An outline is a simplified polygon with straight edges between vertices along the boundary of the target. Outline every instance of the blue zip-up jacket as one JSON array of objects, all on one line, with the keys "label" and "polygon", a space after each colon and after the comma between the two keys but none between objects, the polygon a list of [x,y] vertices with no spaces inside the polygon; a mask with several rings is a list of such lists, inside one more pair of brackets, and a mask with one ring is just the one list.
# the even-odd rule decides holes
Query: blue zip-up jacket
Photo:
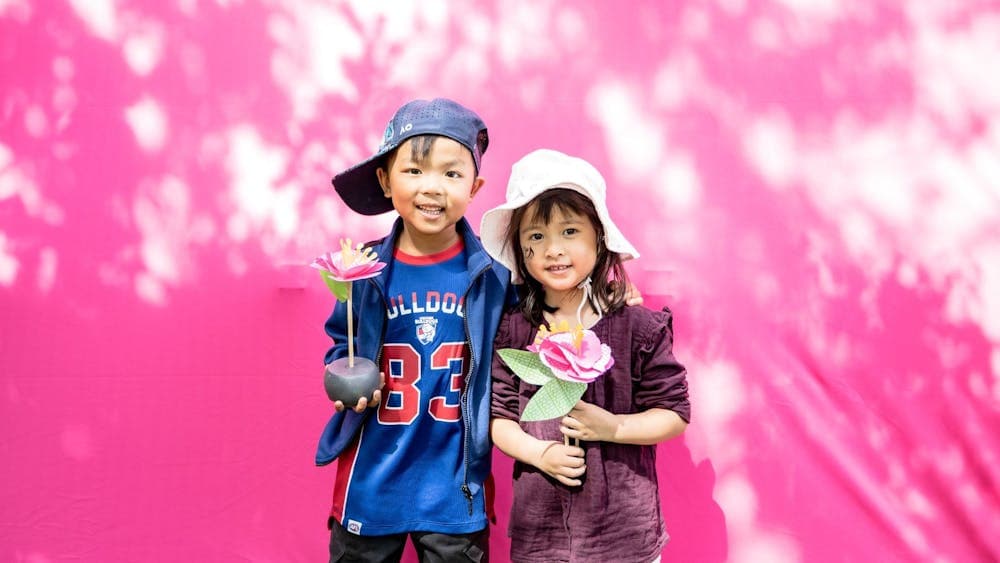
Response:
[{"label": "blue zip-up jacket", "polygon": [[[488,255],[467,221],[464,217],[455,227],[464,241],[470,285],[464,299],[466,337],[472,359],[461,399],[464,430],[465,477],[462,492],[470,502],[473,496],[478,494],[490,472],[491,448],[489,432],[493,343],[504,308],[516,300],[510,281],[510,272]],[[387,266],[382,275],[355,282],[352,291],[356,334],[355,353],[380,364],[388,308],[385,281],[391,274],[395,247],[403,226],[402,219],[397,219],[389,236],[368,245]],[[362,414],[346,409],[333,415],[322,432],[316,454],[316,465],[328,465],[353,441],[373,409],[368,409]],[[326,353],[325,364],[347,355],[346,307],[339,302],[324,327],[335,344]]]}]

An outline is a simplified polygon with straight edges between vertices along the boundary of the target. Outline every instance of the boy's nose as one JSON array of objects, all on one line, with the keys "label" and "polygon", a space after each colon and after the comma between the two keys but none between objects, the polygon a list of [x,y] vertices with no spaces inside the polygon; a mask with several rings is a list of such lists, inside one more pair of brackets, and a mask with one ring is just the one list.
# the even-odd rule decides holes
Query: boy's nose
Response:
[{"label": "boy's nose", "polygon": [[425,174],[421,188],[424,193],[441,193],[443,190],[442,178],[435,174]]}]

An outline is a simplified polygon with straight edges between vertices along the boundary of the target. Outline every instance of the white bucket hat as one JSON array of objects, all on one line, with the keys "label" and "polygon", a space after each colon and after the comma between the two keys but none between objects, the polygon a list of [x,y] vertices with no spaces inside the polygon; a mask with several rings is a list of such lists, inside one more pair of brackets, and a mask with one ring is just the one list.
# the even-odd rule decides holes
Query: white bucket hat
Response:
[{"label": "white bucket hat", "polygon": [[514,210],[526,205],[545,191],[554,188],[564,188],[576,191],[589,198],[593,203],[604,230],[605,242],[608,249],[621,255],[622,261],[639,257],[639,253],[628,241],[610,218],[606,201],[606,184],[600,173],[587,161],[551,149],[538,149],[526,155],[513,165],[506,193],[506,202],[484,213],[480,228],[480,237],[487,252],[512,272],[512,283],[522,283],[515,262],[515,253],[509,245],[505,247],[506,231]]}]

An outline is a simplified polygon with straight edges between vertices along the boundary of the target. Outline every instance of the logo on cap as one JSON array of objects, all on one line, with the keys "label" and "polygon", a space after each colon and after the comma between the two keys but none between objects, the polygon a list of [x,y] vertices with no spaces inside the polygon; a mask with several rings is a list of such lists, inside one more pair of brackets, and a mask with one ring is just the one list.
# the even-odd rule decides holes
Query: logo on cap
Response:
[{"label": "logo on cap", "polygon": [[382,141],[380,147],[380,151],[385,149],[389,142],[392,138],[394,133],[392,122],[390,121],[387,125],[384,132]]}]

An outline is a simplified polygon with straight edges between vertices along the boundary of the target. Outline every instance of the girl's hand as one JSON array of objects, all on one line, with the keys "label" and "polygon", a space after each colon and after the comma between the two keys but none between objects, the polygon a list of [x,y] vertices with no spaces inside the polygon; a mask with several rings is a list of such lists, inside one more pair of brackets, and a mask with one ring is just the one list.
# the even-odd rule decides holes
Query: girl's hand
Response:
[{"label": "girl's hand", "polygon": [[535,465],[541,470],[558,481],[568,486],[578,486],[583,483],[579,478],[584,474],[586,469],[583,449],[575,446],[568,446],[555,442],[549,442],[539,457],[539,461]]},{"label": "girl's hand", "polygon": [[590,441],[600,441],[613,442],[619,425],[619,420],[614,414],[597,406],[580,400],[567,415],[561,420],[561,431],[566,437]]}]

